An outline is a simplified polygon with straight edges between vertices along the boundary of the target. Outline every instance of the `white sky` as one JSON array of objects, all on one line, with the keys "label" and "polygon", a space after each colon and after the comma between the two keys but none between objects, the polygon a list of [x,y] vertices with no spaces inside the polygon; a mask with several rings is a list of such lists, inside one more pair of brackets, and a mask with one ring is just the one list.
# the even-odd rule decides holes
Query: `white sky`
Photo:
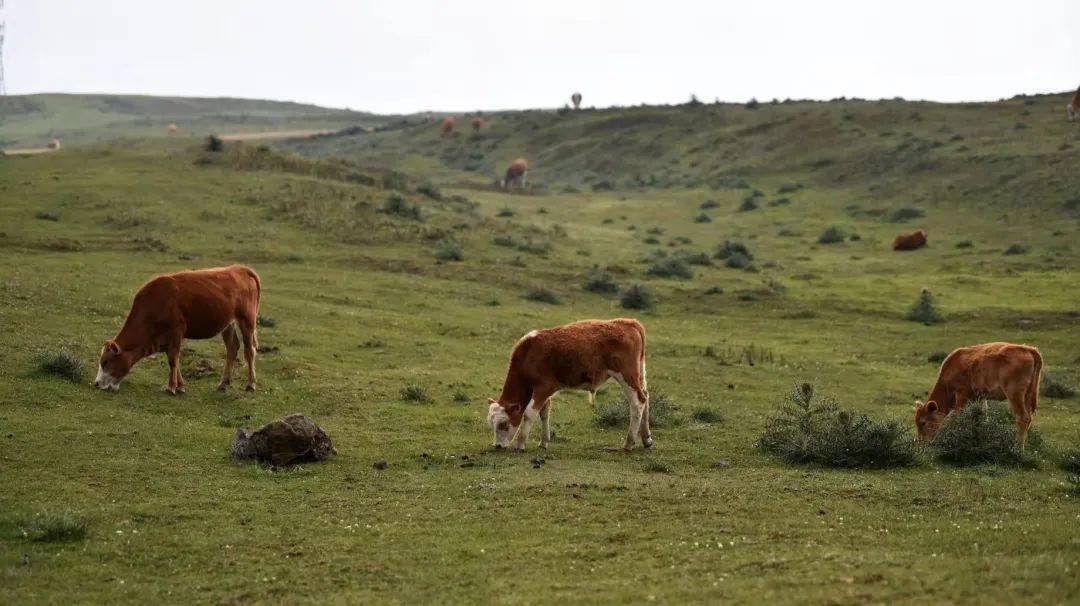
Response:
[{"label": "white sky", "polygon": [[1025,93],[1072,90],[1080,83],[1080,0],[951,1],[947,0],[737,0],[733,2],[554,0],[392,0],[186,0],[6,0],[7,39],[3,49],[9,95],[38,92],[96,92],[281,99],[382,112],[550,107],[563,105],[572,91],[581,90],[587,105],[683,102],[694,92],[704,101],[785,98],[894,97],[946,100],[985,100]]}]

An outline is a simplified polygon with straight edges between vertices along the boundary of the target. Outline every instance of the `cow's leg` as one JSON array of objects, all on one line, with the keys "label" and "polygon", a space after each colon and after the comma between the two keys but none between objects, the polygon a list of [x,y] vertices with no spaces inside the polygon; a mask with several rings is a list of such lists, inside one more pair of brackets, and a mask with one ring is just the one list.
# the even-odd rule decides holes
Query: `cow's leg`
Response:
[{"label": "cow's leg", "polygon": [[1027,399],[1027,385],[1022,389],[1017,388],[1006,392],[1006,396],[1009,402],[1014,417],[1014,421],[1018,429],[1018,441],[1020,442],[1021,454],[1026,450],[1026,439],[1028,428],[1031,422],[1031,414],[1028,408]]},{"label": "cow's leg", "polygon": [[182,381],[180,374],[180,354],[182,338],[174,337],[167,347],[167,357],[170,371],[168,383],[165,389],[170,393],[175,395],[183,390]]},{"label": "cow's leg", "polygon": [[233,368],[236,362],[240,346],[240,341],[236,334],[235,324],[231,324],[221,333],[226,349],[226,356],[222,378],[218,387],[219,391],[226,391],[230,384]]},{"label": "cow's leg", "polygon": [[253,392],[256,388],[256,381],[255,360],[257,343],[256,338],[256,324],[255,317],[247,317],[238,319],[237,323],[243,339],[245,359],[248,373],[248,381],[245,389]]},{"label": "cow's leg", "polygon": [[651,447],[654,443],[651,437],[650,424],[650,400],[647,385],[645,367],[643,362],[640,371],[640,376],[639,385],[636,390],[639,398],[643,404],[641,422],[639,430],[639,435],[643,446],[647,448]]},{"label": "cow's leg", "polygon": [[552,406],[550,398],[540,407],[540,417],[542,424],[542,432],[539,446],[543,449],[547,449],[551,441],[550,414]]},{"label": "cow's leg", "polygon": [[615,372],[609,373],[615,378],[622,388],[629,405],[629,411],[630,423],[627,435],[624,444],[624,450],[628,452],[633,449],[640,434],[640,426],[644,404],[638,394],[636,376],[629,379],[621,373]]},{"label": "cow's leg", "polygon": [[553,395],[555,390],[551,389],[534,389],[533,394],[533,398],[527,404],[517,431],[512,441],[512,448],[519,451],[523,451],[526,445],[529,432],[533,423],[540,414],[540,405],[545,402]]},{"label": "cow's leg", "polygon": [[588,397],[588,402],[590,406],[590,407],[595,408],[595,391],[591,390],[587,391]]}]

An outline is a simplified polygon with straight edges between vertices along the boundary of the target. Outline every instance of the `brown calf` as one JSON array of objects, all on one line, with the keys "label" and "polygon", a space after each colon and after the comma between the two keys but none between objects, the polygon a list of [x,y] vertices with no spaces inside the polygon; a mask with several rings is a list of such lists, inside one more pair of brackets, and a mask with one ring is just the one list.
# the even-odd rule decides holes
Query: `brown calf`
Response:
[{"label": "brown calf", "polygon": [[256,327],[261,291],[260,279],[254,271],[243,266],[176,272],[155,277],[139,289],[134,298],[131,309],[120,332],[103,346],[95,386],[102,389],[116,390],[136,362],[159,351],[167,352],[170,374],[166,390],[173,394],[184,391],[185,384],[180,371],[180,349],[184,339],[206,339],[221,334],[226,348],[226,360],[219,390],[227,389],[240,345],[234,326],[238,327],[243,339],[248,370],[247,390],[255,390]]},{"label": "brown calf", "polygon": [[925,232],[922,229],[917,231],[898,235],[893,241],[893,251],[906,251],[915,250],[926,245],[927,239]]},{"label": "brown calf", "polygon": [[481,117],[477,117],[472,119],[471,124],[474,133],[479,133],[484,125],[484,121]]},{"label": "brown calf", "polygon": [[1069,121],[1073,121],[1075,112],[1080,109],[1080,88],[1075,92],[1071,100],[1067,105],[1067,116]]},{"label": "brown calf", "polygon": [[962,410],[970,399],[1008,399],[1018,429],[1021,446],[1025,443],[1027,430],[1037,406],[1040,380],[1043,363],[1041,354],[1035,347],[998,342],[959,348],[953,351],[942,363],[937,380],[925,404],[916,401],[915,420],[919,440],[932,440],[948,414],[954,410]]},{"label": "brown calf", "polygon": [[510,164],[506,172],[503,182],[503,188],[509,188],[516,183],[520,188],[524,188],[526,175],[528,170],[528,162],[523,158],[518,158]]},{"label": "brown calf", "polygon": [[440,128],[441,134],[444,136],[451,134],[455,126],[455,119],[452,117],[446,117],[441,121]]},{"label": "brown calf", "polygon": [[646,339],[645,329],[638,321],[631,319],[585,320],[554,328],[530,332],[518,341],[512,352],[502,392],[498,400],[490,399],[488,418],[494,432],[494,448],[508,447],[512,436],[514,449],[523,450],[533,421],[538,415],[542,422],[541,448],[546,448],[550,441],[550,397],[563,389],[581,389],[593,394],[600,385],[612,377],[620,384],[630,405],[630,426],[624,445],[626,451],[632,450],[638,437],[646,448],[653,445],[649,425],[649,398],[646,383],[645,357]]}]

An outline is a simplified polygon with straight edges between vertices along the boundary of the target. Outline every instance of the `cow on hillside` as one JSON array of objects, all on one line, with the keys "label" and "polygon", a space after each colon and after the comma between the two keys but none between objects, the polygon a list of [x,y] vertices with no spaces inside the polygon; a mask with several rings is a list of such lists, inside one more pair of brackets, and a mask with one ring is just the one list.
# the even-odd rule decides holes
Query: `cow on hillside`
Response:
[{"label": "cow on hillside", "polygon": [[484,120],[479,117],[472,118],[471,125],[474,133],[479,133],[484,125]]},{"label": "cow on hillside", "polygon": [[893,251],[906,251],[915,250],[924,246],[927,244],[927,236],[923,230],[918,230],[914,232],[901,234],[894,239],[893,246]]},{"label": "cow on hillside", "polygon": [[524,189],[528,168],[528,162],[523,158],[519,158],[510,164],[506,172],[502,184],[503,188],[508,189],[516,184],[520,188]]},{"label": "cow on hillside", "polygon": [[440,127],[440,131],[442,136],[446,136],[452,133],[454,129],[456,121],[453,117],[445,117],[441,122]]},{"label": "cow on hillside", "polygon": [[1067,105],[1067,116],[1069,121],[1072,121],[1074,118],[1075,112],[1080,109],[1080,87],[1078,87],[1071,100]]},{"label": "cow on hillside", "polygon": [[170,374],[166,390],[174,395],[185,390],[180,368],[180,351],[184,339],[208,339],[220,334],[225,342],[226,356],[223,376],[218,388],[223,391],[228,387],[240,344],[236,334],[237,328],[242,336],[248,372],[247,390],[254,390],[256,385],[255,360],[256,346],[256,327],[262,286],[258,276],[252,269],[242,266],[176,272],[155,277],[139,289],[123,326],[114,338],[106,341],[101,353],[95,387],[116,391],[135,363],[157,352],[167,352]]},{"label": "cow on hillside", "polygon": [[494,448],[504,448],[511,445],[518,450],[524,450],[532,423],[538,416],[542,423],[541,448],[547,448],[550,441],[550,420],[551,396],[564,389],[579,389],[594,393],[601,384],[613,377],[620,385],[630,406],[630,423],[624,446],[625,451],[632,450],[638,438],[646,448],[653,445],[649,425],[649,396],[647,391],[645,362],[646,336],[644,327],[634,319],[585,320],[550,329],[532,331],[521,338],[513,348],[502,392],[498,400],[489,399],[488,421],[494,432]]},{"label": "cow on hillside", "polygon": [[933,439],[944,420],[951,411],[963,409],[971,399],[1007,399],[1011,407],[1022,449],[1026,441],[1027,430],[1037,407],[1040,381],[1043,365],[1042,356],[1036,347],[997,342],[955,349],[943,362],[936,381],[925,403],[916,402],[915,420],[918,439],[922,441]]}]

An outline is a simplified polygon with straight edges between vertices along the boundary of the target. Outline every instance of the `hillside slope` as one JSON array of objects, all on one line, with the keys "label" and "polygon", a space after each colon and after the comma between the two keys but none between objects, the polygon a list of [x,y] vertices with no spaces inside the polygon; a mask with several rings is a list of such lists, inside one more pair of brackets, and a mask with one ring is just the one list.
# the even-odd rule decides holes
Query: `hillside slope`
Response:
[{"label": "hillside slope", "polygon": [[373,114],[288,102],[226,98],[199,98],[122,95],[39,94],[0,97],[0,147],[41,147],[51,138],[57,137],[66,145],[91,142],[120,137],[148,137],[167,136],[166,126],[173,122],[180,127],[179,134],[203,136],[211,132],[242,132],[300,128],[317,129],[380,124],[384,119]]}]

